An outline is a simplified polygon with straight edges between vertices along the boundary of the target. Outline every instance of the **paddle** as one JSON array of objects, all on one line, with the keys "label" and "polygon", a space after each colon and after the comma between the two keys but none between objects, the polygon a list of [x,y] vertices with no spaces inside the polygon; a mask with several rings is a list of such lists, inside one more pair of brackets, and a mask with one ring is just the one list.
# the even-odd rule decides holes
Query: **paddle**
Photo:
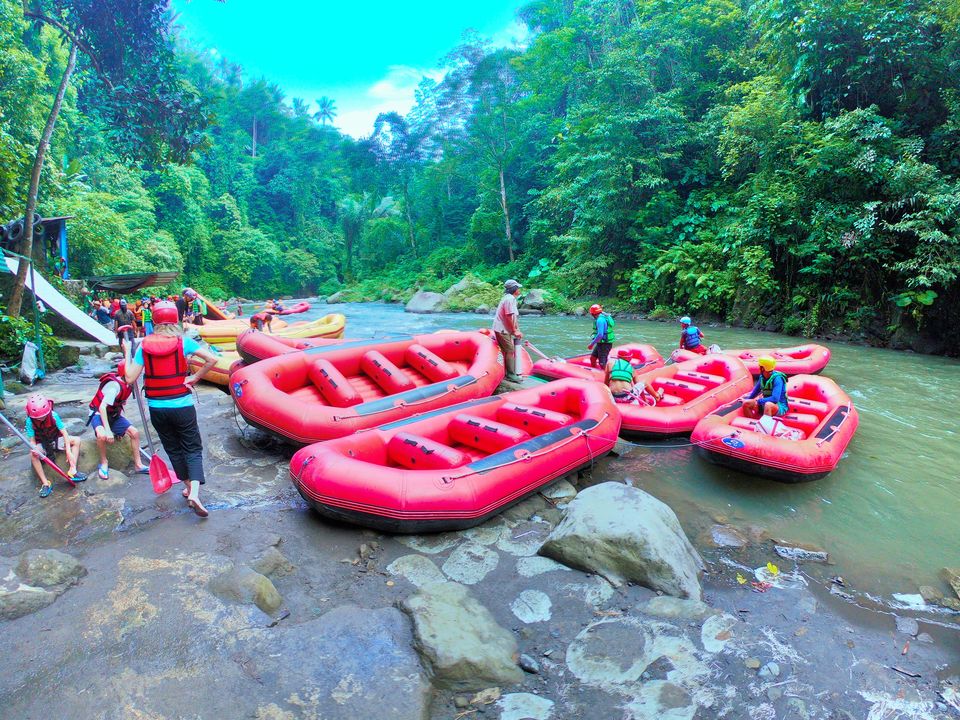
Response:
[{"label": "paddle", "polygon": [[[137,404],[139,412],[150,449],[149,475],[155,493],[162,494],[171,488],[173,482],[180,482],[175,473],[169,468],[164,460],[157,454],[149,424],[147,420],[138,380],[133,382],[133,391]],[[127,362],[131,362],[132,356],[136,349],[134,341],[132,350],[127,354],[126,342],[124,348]],[[130,326],[125,326],[117,330],[121,331]]]},{"label": "paddle", "polygon": [[[75,487],[75,483],[54,461],[41,452],[38,456],[42,462],[46,464],[67,481],[70,485]],[[33,453],[33,445],[26,436],[0,412],[0,419]]]},{"label": "paddle", "polygon": [[524,343],[528,348],[543,359],[550,361],[558,361],[556,362],[564,361],[564,359],[558,357],[552,358],[548,356],[540,350],[528,340],[525,340]]}]

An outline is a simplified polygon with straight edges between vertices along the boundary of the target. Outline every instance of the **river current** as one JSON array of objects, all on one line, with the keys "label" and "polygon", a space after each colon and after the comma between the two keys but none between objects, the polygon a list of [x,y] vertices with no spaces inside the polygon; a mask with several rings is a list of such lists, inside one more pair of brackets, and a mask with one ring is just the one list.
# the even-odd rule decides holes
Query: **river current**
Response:
[{"label": "river current", "polygon": [[[836,342],[820,342],[831,348],[832,360],[823,373],[848,391],[860,414],[860,426],[837,470],[823,480],[791,486],[753,477],[707,463],[687,445],[648,443],[609,467],[618,479],[627,479],[672,506],[691,536],[716,520],[766,529],[770,536],[817,545],[829,551],[834,566],[827,571],[843,575],[854,588],[873,594],[916,593],[919,584],[943,587],[937,576],[944,566],[960,566],[960,448],[956,402],[960,395],[960,362],[945,358],[872,348]],[[287,319],[313,319],[329,312],[343,312],[348,318],[346,336],[358,338],[433,331],[444,328],[471,329],[490,326],[489,316],[450,313],[419,315],[405,313],[402,306],[376,303],[326,305],[321,302],[305,314]],[[589,317],[522,317],[522,331],[542,352],[566,356],[584,353],[593,327]],[[618,319],[616,326],[618,342],[644,342],[654,344],[666,358],[678,341],[678,324]],[[802,344],[799,338],[751,330],[702,326],[708,344],[716,343],[723,347],[781,347]]]}]

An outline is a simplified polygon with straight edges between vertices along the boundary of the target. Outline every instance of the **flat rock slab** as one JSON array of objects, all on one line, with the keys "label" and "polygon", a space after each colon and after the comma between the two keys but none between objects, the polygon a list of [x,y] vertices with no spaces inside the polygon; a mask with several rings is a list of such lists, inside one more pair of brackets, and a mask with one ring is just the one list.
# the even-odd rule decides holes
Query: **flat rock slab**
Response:
[{"label": "flat rock slab", "polygon": [[334,609],[315,620],[286,630],[280,641],[280,650],[284,657],[295,657],[297,662],[288,664],[279,681],[281,693],[297,712],[291,715],[276,713],[276,717],[316,717],[325,720],[357,720],[361,718],[375,718],[379,720],[427,720],[432,689],[413,646],[409,622],[400,611],[394,608],[369,609],[346,605]]},{"label": "flat rock slab", "polygon": [[47,589],[59,586],[66,586],[77,582],[79,578],[86,574],[86,570],[76,559],[69,555],[53,549],[32,549],[23,552],[19,557],[16,569],[17,575],[27,584]]},{"label": "flat rock slab", "polygon": [[422,657],[431,665],[437,685],[463,690],[477,690],[496,685],[517,683],[522,677],[522,672],[516,663],[518,652],[516,638],[497,623],[487,608],[472,596],[466,587],[452,582],[425,584],[419,591],[402,602],[401,607],[413,619],[415,644]]},{"label": "flat rock slab", "polygon": [[642,490],[614,482],[607,482],[585,489],[571,502],[562,521],[550,534],[538,552],[574,568],[601,574],[615,584],[632,581],[677,597],[700,600],[702,595],[699,576],[704,567],[703,561],[684,533],[675,514],[668,506]]}]

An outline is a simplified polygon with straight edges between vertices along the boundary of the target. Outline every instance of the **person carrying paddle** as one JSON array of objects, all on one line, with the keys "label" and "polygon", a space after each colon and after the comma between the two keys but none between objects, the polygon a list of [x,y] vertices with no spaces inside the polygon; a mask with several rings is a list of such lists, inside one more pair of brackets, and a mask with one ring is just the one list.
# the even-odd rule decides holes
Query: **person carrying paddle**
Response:
[{"label": "person carrying paddle", "polygon": [[60,416],[53,410],[54,402],[37,393],[28,399],[26,405],[27,420],[25,426],[25,434],[31,445],[31,460],[33,468],[41,483],[39,494],[42,499],[51,495],[52,487],[44,472],[40,456],[45,456],[52,461],[57,451],[63,449],[68,463],[67,477],[74,483],[84,482],[87,478],[86,474],[76,470],[80,449],[80,440],[68,433]]},{"label": "person carrying paddle", "polygon": [[609,388],[616,404],[640,404],[642,400],[645,404],[652,405],[663,398],[663,391],[655,388],[648,383],[644,383],[643,388],[638,388],[636,384],[641,372],[629,361],[630,351],[625,349],[621,349],[617,358],[608,362],[605,368],[604,382]]},{"label": "person carrying paddle", "polygon": [[[789,401],[787,395],[787,376],[781,372],[775,371],[776,361],[768,356],[757,358],[761,373],[752,391],[745,398],[743,404],[743,412],[746,417],[759,418],[764,415],[769,416],[782,416],[789,412]],[[754,399],[761,395],[761,399]]]},{"label": "person carrying paddle", "polygon": [[519,313],[517,299],[521,286],[516,280],[510,279],[504,283],[504,294],[497,307],[494,318],[493,328],[498,344],[503,356],[506,373],[504,378],[513,382],[521,382],[522,378],[516,371],[516,343],[520,341],[523,336],[519,329],[518,321]]},{"label": "person carrying paddle", "polygon": [[[144,390],[150,410],[151,423],[155,429],[175,471],[184,484],[183,494],[191,508],[199,517],[208,517],[208,512],[199,499],[199,490],[205,479],[202,457],[202,443],[192,391],[194,385],[212,369],[217,361],[216,357],[191,338],[183,336],[176,305],[169,302],[158,302],[153,307],[154,333],[144,339],[133,358],[129,356],[129,346],[125,346],[126,356],[125,381],[131,385],[144,373]],[[195,374],[189,374],[187,358],[192,355],[198,355],[205,363]]]},{"label": "person carrying paddle", "polygon": [[124,405],[132,392],[132,387],[126,382],[125,375],[126,363],[122,360],[118,365],[116,372],[109,372],[100,377],[99,387],[89,405],[91,414],[88,422],[94,429],[101,462],[98,467],[98,478],[105,480],[109,478],[109,468],[106,450],[107,445],[125,437],[129,439],[137,474],[146,474],[150,471],[142,464],[140,456],[140,437],[138,431],[123,414]]},{"label": "person carrying paddle", "polygon": [[685,316],[680,318],[680,322],[682,328],[679,346],[682,349],[687,350],[702,355],[707,354],[707,348],[703,344],[704,333],[697,327],[692,325],[691,317]]},{"label": "person carrying paddle", "polygon": [[603,312],[602,305],[595,304],[590,307],[589,311],[595,322],[593,338],[587,347],[591,352],[591,367],[606,367],[615,337],[614,330],[615,322],[609,314]]}]

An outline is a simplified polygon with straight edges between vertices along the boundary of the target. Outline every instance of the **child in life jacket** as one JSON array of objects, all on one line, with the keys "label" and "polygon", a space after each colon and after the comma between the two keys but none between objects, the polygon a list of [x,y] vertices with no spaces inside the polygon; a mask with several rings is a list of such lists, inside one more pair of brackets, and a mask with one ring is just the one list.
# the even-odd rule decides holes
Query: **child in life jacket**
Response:
[{"label": "child in life jacket", "polygon": [[134,389],[125,380],[126,362],[120,361],[116,372],[109,372],[101,376],[98,389],[89,405],[91,413],[89,421],[95,432],[100,458],[98,469],[98,477],[105,480],[109,478],[109,468],[106,449],[107,445],[127,437],[130,443],[137,474],[149,474],[149,469],[142,464],[140,456],[140,437],[138,431],[123,414],[124,405]]},{"label": "child in life jacket", "polygon": [[76,471],[80,448],[80,440],[68,433],[61,418],[53,409],[54,403],[42,395],[37,394],[28,398],[26,405],[27,418],[24,432],[32,445],[32,466],[41,483],[40,498],[46,498],[52,493],[52,486],[45,474],[43,465],[39,456],[44,455],[53,460],[58,450],[64,451],[68,465],[67,474],[75,484],[87,480],[86,474]]}]

